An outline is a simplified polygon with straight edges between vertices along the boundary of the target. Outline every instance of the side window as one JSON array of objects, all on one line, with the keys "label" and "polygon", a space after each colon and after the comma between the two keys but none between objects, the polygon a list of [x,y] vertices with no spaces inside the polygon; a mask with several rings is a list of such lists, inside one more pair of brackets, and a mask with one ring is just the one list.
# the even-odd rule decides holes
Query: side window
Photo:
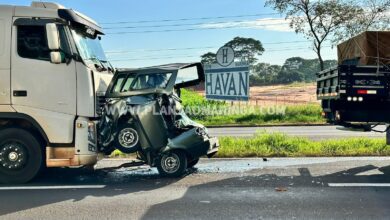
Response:
[{"label": "side window", "polygon": [[114,85],[113,90],[112,92],[116,93],[120,92],[123,82],[125,78],[125,76],[119,76],[115,84]]},{"label": "side window", "polygon": [[71,54],[71,51],[69,43],[66,32],[65,27],[62,25],[57,25],[59,33],[60,41],[60,47],[62,51],[68,54]]},{"label": "side window", "polygon": [[50,60],[50,51],[47,44],[45,26],[17,26],[17,49],[19,56],[25,58],[41,60],[48,61]]},{"label": "side window", "polygon": [[130,76],[129,76],[126,81],[126,82],[123,87],[121,91],[122,92],[127,92],[131,90],[133,88],[129,88],[131,87],[134,80],[134,77]]}]

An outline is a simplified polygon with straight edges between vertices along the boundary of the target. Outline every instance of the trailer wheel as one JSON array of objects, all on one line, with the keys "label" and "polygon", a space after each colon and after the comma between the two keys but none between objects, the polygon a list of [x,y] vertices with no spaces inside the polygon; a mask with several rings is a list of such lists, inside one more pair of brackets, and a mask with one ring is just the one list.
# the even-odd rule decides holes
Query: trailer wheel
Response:
[{"label": "trailer wheel", "polygon": [[24,130],[15,128],[9,128],[0,131],[0,182],[3,183],[18,184],[25,183],[30,181],[39,174],[43,167],[43,158],[42,147],[39,143],[35,137],[28,132]]},{"label": "trailer wheel", "polygon": [[133,124],[129,123],[125,123],[121,125],[120,124],[115,140],[115,148],[116,148],[122,152],[127,154],[136,152],[139,150],[140,146],[140,140],[138,132],[133,125]]},{"label": "trailer wheel", "polygon": [[178,177],[182,176],[185,172],[187,168],[187,158],[185,153],[181,151],[173,151],[162,154],[158,159],[157,164],[157,168],[160,174],[160,175],[170,177]]},{"label": "trailer wheel", "polygon": [[187,167],[189,168],[193,168],[194,166],[198,164],[199,160],[199,158],[189,161]]}]

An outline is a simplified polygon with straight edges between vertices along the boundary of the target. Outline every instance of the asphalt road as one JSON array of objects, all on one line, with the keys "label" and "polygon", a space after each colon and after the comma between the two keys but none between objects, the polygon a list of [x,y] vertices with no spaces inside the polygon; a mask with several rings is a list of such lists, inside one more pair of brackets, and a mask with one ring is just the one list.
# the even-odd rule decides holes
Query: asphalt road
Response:
[{"label": "asphalt road", "polygon": [[32,183],[21,186],[12,186],[0,185],[0,219],[295,219],[388,219],[390,215],[390,157],[384,158],[297,158],[271,159],[267,161],[260,159],[234,159],[226,160],[220,159],[202,160],[197,169],[190,170],[187,176],[179,179],[160,178],[155,170],[146,167],[111,169],[124,162],[116,160],[105,160],[99,163],[96,171],[80,169],[55,169],[48,171],[44,177]]},{"label": "asphalt road", "polygon": [[[257,132],[261,132],[265,131],[270,132],[279,132],[287,134],[293,136],[306,137],[314,140],[335,138],[358,137],[366,137],[385,138],[385,133],[371,132],[364,132],[348,131],[338,130],[336,126],[277,126],[275,127],[235,127],[213,128],[209,128],[211,135],[219,137],[222,136],[245,137],[249,137],[253,136]],[[385,130],[385,126],[378,126],[377,130],[383,131]]]}]

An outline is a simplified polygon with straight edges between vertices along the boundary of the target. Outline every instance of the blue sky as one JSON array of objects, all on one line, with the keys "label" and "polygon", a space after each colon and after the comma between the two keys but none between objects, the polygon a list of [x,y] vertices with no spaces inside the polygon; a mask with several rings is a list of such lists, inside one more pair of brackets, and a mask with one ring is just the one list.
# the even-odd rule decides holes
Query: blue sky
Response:
[{"label": "blue sky", "polygon": [[[102,40],[103,47],[112,63],[118,67],[138,67],[176,62],[185,62],[200,61],[199,56],[209,51],[214,52],[225,43],[237,36],[244,37],[251,37],[261,41],[266,51],[259,59],[259,61],[274,64],[282,64],[288,57],[299,56],[306,58],[317,58],[311,47],[311,43],[302,36],[297,34],[288,28],[287,22],[281,16],[276,14],[272,9],[264,7],[264,1],[260,0],[109,0],[57,0],[56,2],[84,13],[98,22],[105,28],[106,35]],[[336,50],[329,47],[325,47],[322,55],[326,59],[336,59],[337,55]],[[0,4],[30,5],[31,1],[27,0],[0,0]],[[161,20],[176,20],[178,19],[190,19],[178,21],[161,22]],[[194,18],[208,18],[212,17],[215,19],[191,19]],[[132,23],[111,24],[118,22],[130,22]],[[230,17],[218,19],[214,17],[226,17]],[[149,32],[151,31],[166,31],[164,32]],[[137,33],[122,33],[124,32],[139,32]],[[242,16],[244,15],[258,15],[256,16]],[[154,21],[152,22],[138,22],[140,21]],[[116,27],[129,27],[121,29]],[[182,30],[184,29],[197,29],[195,30]]]}]

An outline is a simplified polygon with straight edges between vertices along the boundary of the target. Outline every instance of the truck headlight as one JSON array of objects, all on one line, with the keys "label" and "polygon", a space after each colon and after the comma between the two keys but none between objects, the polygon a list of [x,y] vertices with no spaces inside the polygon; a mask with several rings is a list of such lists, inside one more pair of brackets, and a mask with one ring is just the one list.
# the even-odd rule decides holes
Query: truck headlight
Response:
[{"label": "truck headlight", "polygon": [[96,141],[96,134],[97,136],[96,128],[96,124],[93,122],[89,122],[88,125],[88,141],[94,143],[95,145]]}]

